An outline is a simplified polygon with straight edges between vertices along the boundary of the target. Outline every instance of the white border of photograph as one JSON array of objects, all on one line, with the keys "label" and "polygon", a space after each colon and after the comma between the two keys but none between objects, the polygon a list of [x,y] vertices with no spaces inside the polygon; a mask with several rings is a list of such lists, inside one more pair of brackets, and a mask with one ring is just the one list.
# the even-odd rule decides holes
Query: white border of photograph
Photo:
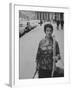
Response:
[{"label": "white border of photograph", "polygon": [[[69,83],[70,81],[70,74],[69,74],[70,69],[69,66],[70,68],[69,60],[70,62],[69,57],[69,42],[68,44],[69,40],[68,42],[69,38],[69,28],[68,30],[69,22],[69,8],[65,7],[56,7],[40,6],[33,6],[29,5],[15,4],[11,3],[13,4],[10,4],[10,70],[9,74],[10,72],[9,82],[11,87],[14,86],[18,86],[16,87],[21,86],[37,86],[41,85],[56,84],[62,84]],[[55,78],[41,79],[25,79],[19,80],[19,10],[25,10],[36,11],[40,11],[55,12],[63,12],[64,14],[64,77],[59,78]]]}]

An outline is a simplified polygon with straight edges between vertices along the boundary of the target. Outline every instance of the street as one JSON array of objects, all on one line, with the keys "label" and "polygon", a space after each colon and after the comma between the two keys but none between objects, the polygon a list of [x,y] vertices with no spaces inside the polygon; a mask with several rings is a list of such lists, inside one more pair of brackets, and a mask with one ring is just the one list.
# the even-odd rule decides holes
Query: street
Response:
[{"label": "street", "polygon": [[[19,39],[19,59],[20,57],[19,63],[20,61],[19,66],[19,78],[22,79],[29,79],[33,77],[36,67],[36,61],[35,63],[36,57],[36,55],[38,47],[40,40],[44,38],[45,37],[44,28],[43,27],[45,23],[41,26],[39,24],[37,27],[28,33],[24,35],[24,36]],[[54,33],[52,34],[54,34],[56,39],[58,42],[60,50],[61,57],[61,61],[60,59],[56,65],[59,67],[64,68],[64,30],[59,29],[58,31],[56,28],[56,24],[53,24],[54,28]]]}]

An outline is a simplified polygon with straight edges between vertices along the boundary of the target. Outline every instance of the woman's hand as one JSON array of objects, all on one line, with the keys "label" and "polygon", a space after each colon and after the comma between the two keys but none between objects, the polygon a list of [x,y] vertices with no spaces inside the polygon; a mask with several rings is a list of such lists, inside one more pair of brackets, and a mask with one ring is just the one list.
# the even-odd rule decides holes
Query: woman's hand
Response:
[{"label": "woman's hand", "polygon": [[61,56],[58,54],[57,56],[53,56],[53,60],[55,60],[55,62],[56,62],[61,59]]},{"label": "woman's hand", "polygon": [[58,60],[58,56],[53,56],[53,60],[55,60],[56,64]]}]

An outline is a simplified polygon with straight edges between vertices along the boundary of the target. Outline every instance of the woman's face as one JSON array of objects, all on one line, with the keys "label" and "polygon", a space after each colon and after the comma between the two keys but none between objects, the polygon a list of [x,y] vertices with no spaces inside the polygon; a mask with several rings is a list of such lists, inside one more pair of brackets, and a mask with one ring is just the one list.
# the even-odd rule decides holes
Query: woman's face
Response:
[{"label": "woman's face", "polygon": [[46,30],[46,35],[48,38],[52,36],[52,29],[49,27],[47,27]]}]

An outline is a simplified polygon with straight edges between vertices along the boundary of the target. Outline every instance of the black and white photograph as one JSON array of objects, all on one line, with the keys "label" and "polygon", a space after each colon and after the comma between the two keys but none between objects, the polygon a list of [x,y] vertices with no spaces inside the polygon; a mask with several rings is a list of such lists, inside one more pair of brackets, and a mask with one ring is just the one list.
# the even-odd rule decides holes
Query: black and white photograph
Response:
[{"label": "black and white photograph", "polygon": [[25,79],[47,78],[60,78],[64,77],[64,13],[62,12],[57,12],[43,11],[39,11],[23,10],[19,10],[19,41],[19,78],[20,80]]}]

